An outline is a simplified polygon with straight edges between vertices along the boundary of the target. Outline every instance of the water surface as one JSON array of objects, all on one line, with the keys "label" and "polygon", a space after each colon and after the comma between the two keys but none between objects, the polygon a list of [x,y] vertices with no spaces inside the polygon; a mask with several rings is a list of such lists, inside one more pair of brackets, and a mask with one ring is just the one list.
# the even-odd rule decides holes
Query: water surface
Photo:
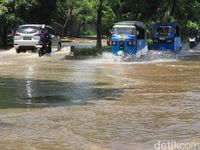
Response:
[{"label": "water surface", "polygon": [[65,56],[65,51],[56,52],[49,57],[45,56],[40,58],[35,53],[23,53],[17,54],[13,51],[1,52],[0,59],[0,149],[23,149],[28,150],[32,149],[51,150],[59,149],[74,150],[136,150],[155,150],[154,146],[158,141],[167,142],[172,140],[184,143],[198,143],[200,138],[200,69],[200,54],[198,49],[193,51],[187,51],[175,58],[160,59],[156,59],[143,62],[115,62],[108,53],[102,58],[87,60],[67,60]]}]

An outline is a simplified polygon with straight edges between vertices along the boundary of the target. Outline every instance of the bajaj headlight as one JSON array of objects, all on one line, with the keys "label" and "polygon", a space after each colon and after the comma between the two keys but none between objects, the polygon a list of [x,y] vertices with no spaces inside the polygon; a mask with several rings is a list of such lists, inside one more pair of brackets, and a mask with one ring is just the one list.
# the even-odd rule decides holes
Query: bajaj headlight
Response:
[{"label": "bajaj headlight", "polygon": [[128,41],[127,44],[129,46],[135,46],[136,44],[136,42],[134,41]]},{"label": "bajaj headlight", "polygon": [[117,44],[117,42],[116,41],[112,41],[112,46],[116,46]]}]

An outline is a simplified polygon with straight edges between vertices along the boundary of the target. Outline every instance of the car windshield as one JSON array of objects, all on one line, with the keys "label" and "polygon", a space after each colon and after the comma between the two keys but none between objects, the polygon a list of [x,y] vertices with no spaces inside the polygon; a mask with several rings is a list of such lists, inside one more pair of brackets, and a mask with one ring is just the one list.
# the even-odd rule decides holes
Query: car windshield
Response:
[{"label": "car windshield", "polygon": [[115,34],[119,35],[124,34],[135,35],[135,28],[125,27],[114,27],[112,33]]},{"label": "car windshield", "polygon": [[31,26],[21,26],[23,27],[18,27],[20,28],[16,31],[20,33],[29,34],[36,33],[39,29],[39,28]]},{"label": "car windshield", "polygon": [[166,36],[171,34],[172,27],[170,26],[158,26],[156,30],[156,34],[162,36]]}]

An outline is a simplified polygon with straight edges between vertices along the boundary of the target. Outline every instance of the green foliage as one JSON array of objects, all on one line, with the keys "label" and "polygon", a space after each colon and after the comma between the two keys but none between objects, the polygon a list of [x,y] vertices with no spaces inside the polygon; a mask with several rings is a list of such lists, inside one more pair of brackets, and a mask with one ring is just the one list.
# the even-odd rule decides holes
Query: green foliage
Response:
[{"label": "green foliage", "polygon": [[[56,14],[56,8],[57,10],[56,3],[57,0],[35,0],[36,4],[34,6],[32,2],[30,6],[33,6],[30,8],[26,6],[21,7],[22,13],[18,13],[23,15],[21,15],[21,16],[25,22],[26,23],[35,23],[46,24],[50,24],[52,21],[53,16]],[[28,0],[30,1],[32,0]]]},{"label": "green foliage", "polygon": [[67,27],[70,27],[72,22],[77,22],[78,26],[79,25],[77,33],[79,34],[80,30],[81,27],[86,24],[94,24],[95,22],[96,13],[95,10],[95,1],[91,0],[75,0],[77,1],[71,0],[58,0],[57,3],[57,14],[54,18],[55,22],[60,25],[63,29],[63,33],[62,33],[63,35],[66,29],[67,31]]},{"label": "green foliage", "polygon": [[199,28],[199,24],[195,23],[197,22],[188,21],[186,25],[186,26],[188,29],[189,30],[193,29],[198,30]]},{"label": "green foliage", "polygon": [[96,36],[96,31],[91,28],[91,26],[87,26],[85,27],[84,28],[84,29],[81,35],[84,36]]},{"label": "green foliage", "polygon": [[76,19],[78,21],[84,23],[82,24],[89,23],[94,23],[95,21],[96,14],[95,7],[95,1],[93,0],[79,0],[75,1],[74,9],[73,14],[73,15]]},{"label": "green foliage", "polygon": [[26,8],[24,9],[27,11],[33,7],[38,3],[38,0],[1,0],[0,5],[0,17],[3,21],[4,24],[16,24],[23,21],[25,19],[19,14],[25,13],[27,12],[21,12],[25,10],[20,9],[22,8]]},{"label": "green foliage", "polygon": [[55,16],[55,20],[59,22],[61,24],[65,24],[66,21],[70,21],[69,20],[72,16],[72,12],[74,8],[75,2],[76,1],[70,0],[58,0],[56,4],[57,8],[57,14]]},{"label": "green foliage", "polygon": [[[109,36],[113,23],[118,21],[127,20],[132,20],[143,21],[147,26],[148,30],[148,37],[150,36],[152,25],[157,22],[164,21],[170,21],[178,23],[183,34],[182,35],[186,34],[189,29],[192,28],[199,29],[200,19],[199,15],[200,13],[200,1],[198,0],[158,0],[103,0],[102,15],[102,35]],[[78,35],[82,27],[89,24],[94,26],[97,21],[97,10],[100,0],[0,0],[0,18],[1,22],[5,25],[9,25],[13,26],[20,23],[49,23],[54,22],[63,28],[63,35],[67,33],[66,31],[70,30],[70,27],[74,25],[74,21],[78,25],[77,34]],[[90,31],[85,31],[85,33],[91,34],[92,30]]]},{"label": "green foliage", "polygon": [[116,17],[116,16],[113,11],[111,7],[110,7],[108,2],[104,3],[103,9],[102,24],[102,34],[106,36],[107,37],[111,36],[110,35],[110,32],[113,25],[114,21]]},{"label": "green foliage", "polygon": [[112,50],[111,46],[103,46],[101,49],[101,53],[106,52],[111,52]]},{"label": "green foliage", "polygon": [[74,55],[75,57],[80,56],[98,56],[96,55],[100,54],[100,50],[95,48],[75,48],[74,51]]}]

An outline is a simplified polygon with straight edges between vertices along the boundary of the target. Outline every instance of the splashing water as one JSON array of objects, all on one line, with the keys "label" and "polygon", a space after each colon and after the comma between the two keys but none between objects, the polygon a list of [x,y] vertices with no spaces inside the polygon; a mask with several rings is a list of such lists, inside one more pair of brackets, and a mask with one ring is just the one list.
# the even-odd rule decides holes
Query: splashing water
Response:
[{"label": "splashing water", "polygon": [[121,56],[116,56],[111,53],[107,52],[103,53],[100,57],[87,60],[86,61],[87,63],[110,64],[132,64],[152,63],[160,61],[176,61],[178,55],[168,51],[149,51],[148,54],[139,58],[137,58],[133,55]]},{"label": "splashing water", "polygon": [[[165,51],[149,50],[149,52],[145,55],[139,58],[137,58],[133,55],[129,55],[124,57],[120,56],[116,56],[111,53],[107,52],[103,53],[99,58],[92,59],[92,62],[91,60],[87,60],[87,62],[91,63],[110,64],[138,64],[149,63],[164,62],[168,62],[182,60],[188,60],[188,57],[191,57],[191,55],[195,55],[195,59],[197,55],[198,57],[199,55],[200,45],[197,45],[195,48],[191,49],[190,49],[188,44],[183,44],[182,50],[178,53],[174,53],[169,51]],[[194,58],[193,56],[192,58]]]}]

